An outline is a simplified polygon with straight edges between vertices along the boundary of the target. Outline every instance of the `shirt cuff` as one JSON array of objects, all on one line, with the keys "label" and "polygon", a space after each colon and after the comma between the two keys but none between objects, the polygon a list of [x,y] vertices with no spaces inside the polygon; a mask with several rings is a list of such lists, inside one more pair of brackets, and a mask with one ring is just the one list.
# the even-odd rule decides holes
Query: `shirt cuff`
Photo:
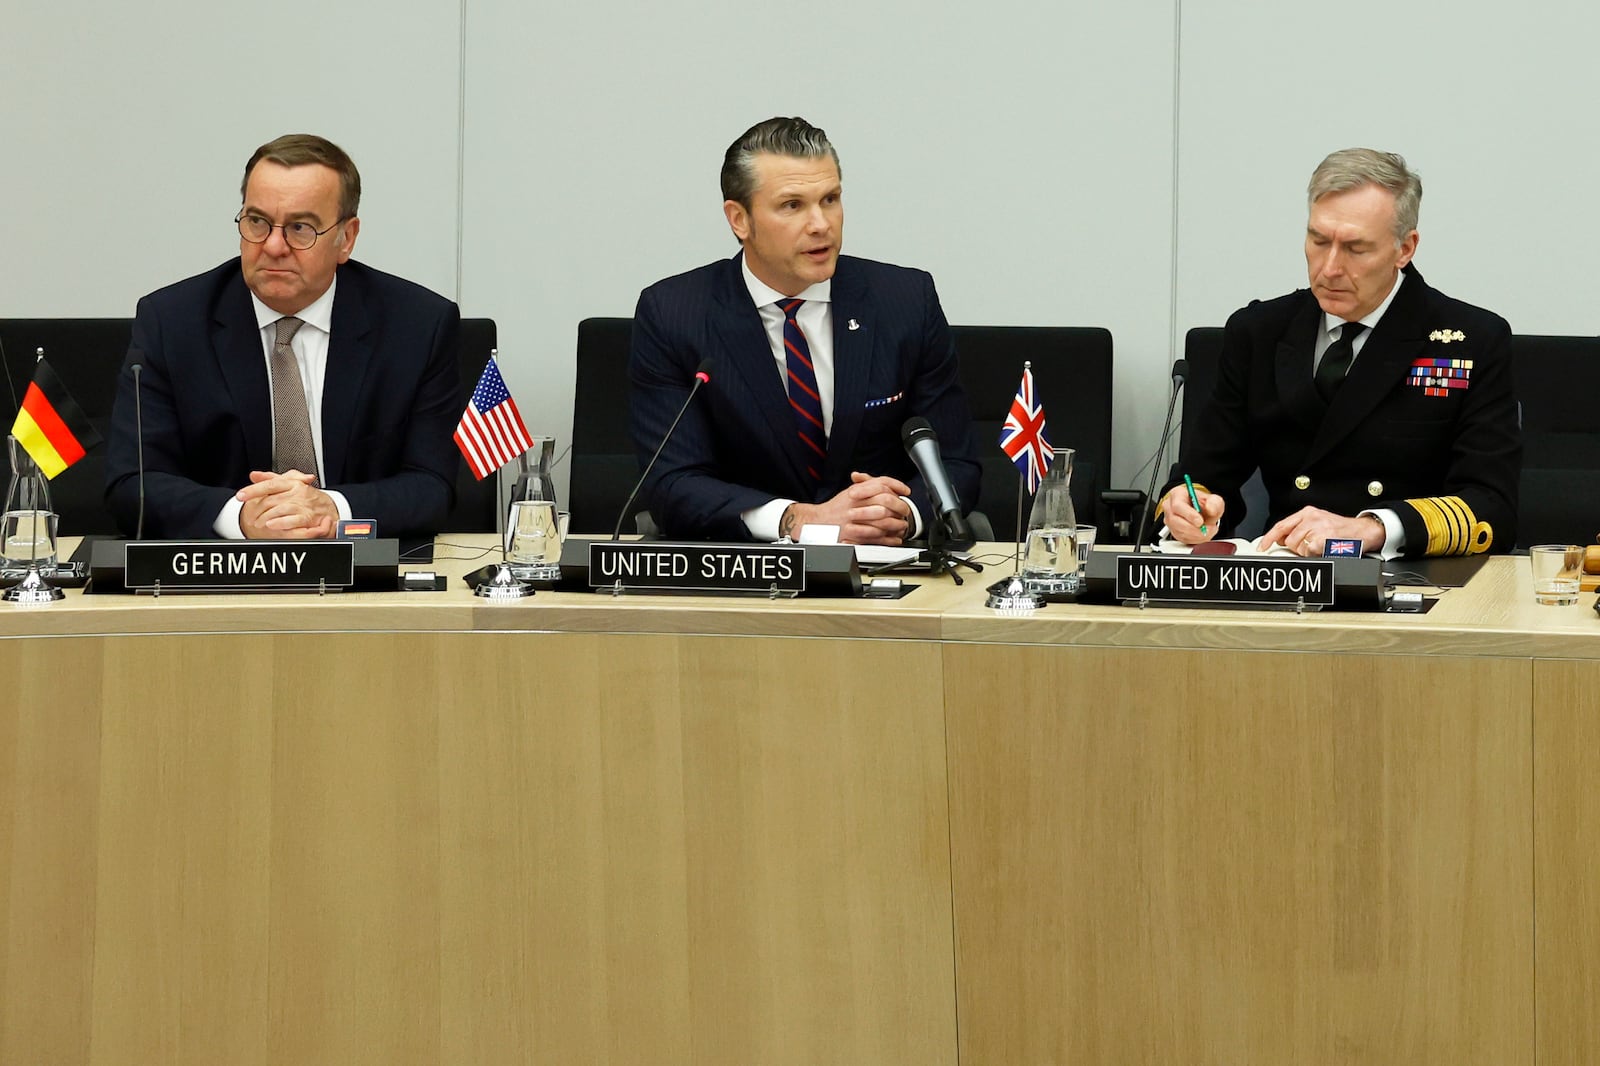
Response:
[{"label": "shirt cuff", "polygon": [[213,529],[218,537],[233,540],[245,539],[240,524],[240,515],[243,504],[238,498],[230,497],[214,521]]},{"label": "shirt cuff", "polygon": [[906,539],[912,539],[919,535],[922,531],[923,525],[920,513],[910,497],[901,497],[908,507],[912,522],[912,528]]},{"label": "shirt cuff", "polygon": [[779,540],[779,527],[784,511],[796,501],[784,499],[774,499],[765,504],[740,513],[741,519],[754,540],[769,542]]},{"label": "shirt cuff", "polygon": [[1359,516],[1370,516],[1380,521],[1384,525],[1386,537],[1385,542],[1378,554],[1380,559],[1389,560],[1400,557],[1405,547],[1405,538],[1404,529],[1397,512],[1390,509],[1374,509],[1360,512]]},{"label": "shirt cuff", "polygon": [[340,491],[322,490],[335,504],[340,520],[349,521],[354,517],[349,502]]}]

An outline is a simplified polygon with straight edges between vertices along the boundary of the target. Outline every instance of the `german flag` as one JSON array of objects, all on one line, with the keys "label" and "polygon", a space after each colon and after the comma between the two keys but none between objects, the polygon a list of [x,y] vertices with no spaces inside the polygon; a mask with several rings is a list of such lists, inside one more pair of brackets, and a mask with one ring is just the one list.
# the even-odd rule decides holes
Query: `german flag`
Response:
[{"label": "german flag", "polygon": [[37,364],[33,382],[29,385],[11,432],[48,478],[52,479],[84,456],[87,450],[102,441],[90,421],[46,361],[41,359]]}]

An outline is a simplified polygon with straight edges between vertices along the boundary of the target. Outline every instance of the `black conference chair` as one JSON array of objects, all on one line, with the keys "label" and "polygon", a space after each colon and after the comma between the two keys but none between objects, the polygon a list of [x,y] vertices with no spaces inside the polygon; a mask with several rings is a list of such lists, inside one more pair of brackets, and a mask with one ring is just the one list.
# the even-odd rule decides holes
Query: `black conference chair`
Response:
[{"label": "black conference chair", "polygon": [[[444,532],[493,532],[497,530],[498,479],[492,475],[480,481],[476,479],[463,460],[458,462],[455,485],[456,495],[454,507],[446,519]],[[460,380],[459,409],[464,411],[491,353],[497,346],[497,328],[494,319],[464,318],[461,323],[458,353]]]},{"label": "black conference chair", "polygon": [[[1019,383],[1023,359],[1033,359],[1036,385],[1045,404],[1052,442],[1077,449],[1073,496],[1081,520],[1099,522],[1098,495],[1108,477],[1110,450],[1111,339],[1104,329],[954,326],[963,384],[974,407],[974,444],[984,459],[984,486],[977,501],[966,501],[985,512],[998,538],[1014,538],[1017,473],[998,447],[999,431]],[[629,433],[625,383],[632,321],[628,318],[592,318],[579,324],[570,493],[573,532],[610,533],[639,472]],[[644,506],[637,501],[630,509],[628,529]],[[1053,402],[1050,381],[1058,381]],[[984,507],[990,499],[999,511]]]},{"label": "black conference chair", "polygon": [[[1201,415],[1215,390],[1219,369],[1224,330],[1219,327],[1197,327],[1188,331],[1185,340],[1185,359],[1188,365],[1188,374],[1181,402],[1182,427],[1198,426]],[[1231,535],[1252,540],[1265,532],[1268,509],[1268,495],[1258,470],[1241,489],[1248,514]],[[1169,455],[1176,454],[1177,458],[1166,480],[1177,478],[1188,469],[1182,443],[1175,451],[1169,449]],[[1180,443],[1191,439],[1186,431],[1180,433]]]},{"label": "black conference chair", "polygon": [[[109,438],[118,375],[127,354],[131,338],[132,319],[0,319],[0,345],[4,348],[5,366],[18,398],[32,377],[36,349],[43,347],[48,360],[103,438]],[[119,531],[104,501],[105,475],[105,444],[100,444],[51,482],[52,503],[59,515],[62,535],[114,535]],[[445,528],[452,531],[492,531],[496,528],[494,479],[477,482],[461,463],[457,476],[457,501]],[[462,323],[460,349],[461,405],[463,409],[496,342],[496,324],[490,319],[465,319]],[[17,407],[7,392],[7,429]]]},{"label": "black conference chair", "polygon": [[[101,436],[108,440],[118,374],[129,349],[132,321],[124,318],[97,319],[0,319],[0,342],[11,387],[5,394],[5,429],[9,431],[21,397],[33,376],[36,350],[42,347],[50,364]],[[115,522],[104,502],[106,447],[104,443],[89,449],[84,458],[51,480],[50,491],[62,536],[105,535],[117,533]]]},{"label": "black conference chair", "polygon": [[[573,533],[610,534],[632,487],[639,477],[639,468],[628,429],[629,393],[628,366],[632,318],[592,318],[580,321],[578,331],[569,495],[570,528]],[[638,500],[630,509],[624,532],[634,531],[635,516],[646,509]]]},{"label": "black conference chair", "polygon": [[1513,364],[1522,417],[1524,455],[1519,494],[1517,541],[1519,546],[1542,543],[1594,543],[1600,530],[1600,369],[1600,337],[1516,335],[1512,339]]},{"label": "black conference chair", "polygon": [[1077,519],[1107,532],[1109,518],[1099,500],[1109,483],[1112,431],[1113,346],[1110,331],[1092,327],[953,326],[962,382],[972,408],[974,448],[983,465],[983,478],[978,500],[969,502],[987,517],[997,540],[1014,541],[1020,474],[999,446],[1000,432],[1020,382],[1024,361],[1031,361],[1036,395],[1045,412],[1047,436],[1053,446],[1075,449],[1072,492]]}]

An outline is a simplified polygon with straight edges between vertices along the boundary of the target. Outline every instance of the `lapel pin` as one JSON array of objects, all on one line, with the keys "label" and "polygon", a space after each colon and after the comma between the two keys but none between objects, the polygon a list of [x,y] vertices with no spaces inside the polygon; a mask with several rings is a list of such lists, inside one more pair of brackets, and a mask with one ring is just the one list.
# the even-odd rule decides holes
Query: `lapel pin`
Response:
[{"label": "lapel pin", "polygon": [[860,327],[860,323],[855,319],[853,318],[848,321],[848,331],[857,331]]},{"label": "lapel pin", "polygon": [[1465,341],[1465,335],[1461,330],[1442,329],[1433,331],[1429,335],[1429,340],[1447,344],[1453,342]]}]

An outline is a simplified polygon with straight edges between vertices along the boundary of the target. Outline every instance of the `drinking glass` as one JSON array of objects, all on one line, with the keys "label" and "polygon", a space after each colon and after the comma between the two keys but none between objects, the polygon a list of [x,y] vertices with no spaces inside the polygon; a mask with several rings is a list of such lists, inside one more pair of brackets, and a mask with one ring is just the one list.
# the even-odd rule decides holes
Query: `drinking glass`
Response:
[{"label": "drinking glass", "polygon": [[1569,605],[1577,602],[1585,550],[1579,545],[1546,544],[1529,547],[1535,602],[1544,605]]},{"label": "drinking glass", "polygon": [[1093,525],[1080,525],[1076,527],[1077,580],[1081,588],[1086,579],[1086,572],[1089,559],[1097,539],[1097,527]]}]

